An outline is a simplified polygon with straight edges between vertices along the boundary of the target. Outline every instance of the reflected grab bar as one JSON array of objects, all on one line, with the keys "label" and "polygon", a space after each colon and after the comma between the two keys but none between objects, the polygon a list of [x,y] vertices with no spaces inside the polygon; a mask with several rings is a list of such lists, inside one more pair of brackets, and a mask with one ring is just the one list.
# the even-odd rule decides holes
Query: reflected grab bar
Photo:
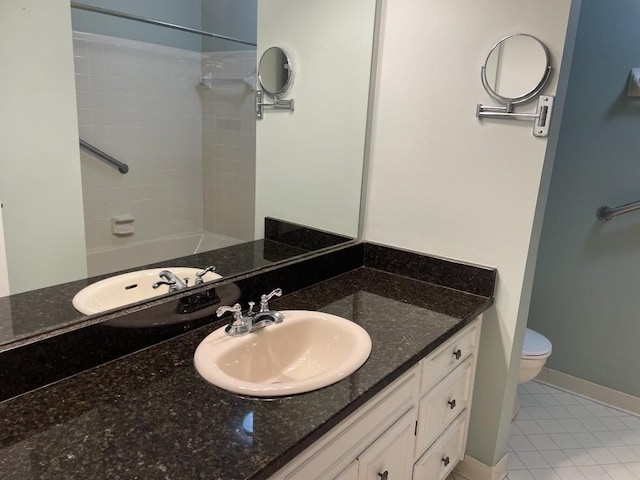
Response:
[{"label": "reflected grab bar", "polygon": [[256,47],[256,44],[231,37],[180,25],[148,18],[107,9],[84,4],[75,2],[70,2],[71,7],[77,9],[126,19],[149,24],[173,29],[181,31],[234,42]]},{"label": "reflected grab bar", "polygon": [[79,146],[99,157],[109,164],[115,168],[117,168],[120,173],[125,174],[129,171],[128,165],[119,161],[113,157],[94,146],[83,140],[79,139]]},{"label": "reflected grab bar", "polygon": [[616,207],[601,206],[596,213],[597,218],[602,221],[607,221],[613,218],[613,217],[632,212],[640,209],[640,201],[634,202]]}]

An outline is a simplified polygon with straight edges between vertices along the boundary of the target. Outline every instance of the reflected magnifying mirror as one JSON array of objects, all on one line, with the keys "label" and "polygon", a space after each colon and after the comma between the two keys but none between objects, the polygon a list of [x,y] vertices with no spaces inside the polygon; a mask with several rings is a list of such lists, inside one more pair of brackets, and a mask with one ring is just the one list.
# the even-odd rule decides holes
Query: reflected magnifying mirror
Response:
[{"label": "reflected magnifying mirror", "polygon": [[293,75],[293,71],[290,60],[286,52],[282,49],[278,47],[271,47],[264,52],[259,63],[259,80],[262,87],[265,92],[274,97],[280,97],[285,93],[291,84]]},{"label": "reflected magnifying mirror", "polygon": [[[259,64],[258,73],[258,77],[262,90],[256,91],[256,119],[263,119],[264,115],[264,109],[267,108],[294,111],[294,100],[282,100],[282,98],[292,84],[293,74],[293,70],[291,61],[287,53],[282,49],[278,47],[269,47],[262,55]],[[264,97],[265,92],[274,99],[273,103],[264,103]]]}]

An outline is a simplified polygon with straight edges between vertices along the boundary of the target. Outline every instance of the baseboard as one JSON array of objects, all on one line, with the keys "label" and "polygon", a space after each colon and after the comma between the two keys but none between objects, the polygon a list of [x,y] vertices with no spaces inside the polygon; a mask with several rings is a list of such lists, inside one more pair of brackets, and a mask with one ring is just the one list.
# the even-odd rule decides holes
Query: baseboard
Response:
[{"label": "baseboard", "polygon": [[598,402],[636,415],[640,415],[640,398],[572,376],[567,374],[544,367],[535,380],[587,398],[594,400]]},{"label": "baseboard", "polygon": [[492,466],[487,465],[480,461],[468,455],[465,456],[464,460],[459,463],[454,470],[453,477],[456,480],[501,480],[505,479],[507,472],[507,461],[508,453],[506,453],[496,465]]}]

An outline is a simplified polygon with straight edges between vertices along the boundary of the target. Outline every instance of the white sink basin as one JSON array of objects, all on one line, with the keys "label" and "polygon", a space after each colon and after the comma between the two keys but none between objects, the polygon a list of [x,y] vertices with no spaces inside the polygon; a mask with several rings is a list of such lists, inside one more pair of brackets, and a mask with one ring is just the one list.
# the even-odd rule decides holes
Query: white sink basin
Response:
[{"label": "white sink basin", "polygon": [[[153,290],[152,285],[160,279],[159,273],[164,270],[170,270],[181,279],[188,278],[188,285],[195,286],[195,274],[202,269],[183,267],[167,267],[132,272],[119,275],[102,280],[87,286],[75,295],[72,301],[74,307],[83,314],[93,314],[145,300],[168,293],[170,287],[163,285]],[[205,282],[221,278],[218,274],[209,272],[202,277]]]},{"label": "white sink basin", "polygon": [[206,380],[219,387],[232,392],[248,396],[267,397],[290,395],[315,390],[337,382],[357,370],[368,359],[371,349],[371,341],[367,332],[358,325],[344,318],[320,312],[310,311],[282,311],[285,320],[281,323],[270,325],[243,336],[233,337],[226,335],[223,327],[210,334],[197,347],[194,357],[195,366],[199,374]]}]

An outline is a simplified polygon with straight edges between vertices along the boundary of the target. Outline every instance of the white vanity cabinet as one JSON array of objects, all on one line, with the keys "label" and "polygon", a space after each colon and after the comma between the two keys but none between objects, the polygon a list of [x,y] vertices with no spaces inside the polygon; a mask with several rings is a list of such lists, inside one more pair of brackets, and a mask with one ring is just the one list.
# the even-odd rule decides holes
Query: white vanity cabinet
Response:
[{"label": "white vanity cabinet", "polygon": [[444,480],[464,456],[481,323],[479,317],[396,380],[274,475],[270,480]]}]

